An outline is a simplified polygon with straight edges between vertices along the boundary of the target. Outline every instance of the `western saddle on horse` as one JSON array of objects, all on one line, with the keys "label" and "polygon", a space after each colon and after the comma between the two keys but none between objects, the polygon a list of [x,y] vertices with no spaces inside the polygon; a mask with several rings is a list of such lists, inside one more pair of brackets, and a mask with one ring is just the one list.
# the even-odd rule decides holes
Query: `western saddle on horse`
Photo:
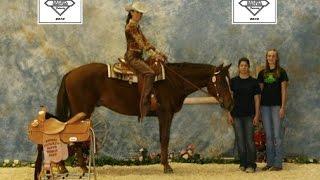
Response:
[{"label": "western saddle on horse", "polygon": [[[118,60],[119,62],[112,65],[107,64],[108,66],[108,77],[110,78],[114,78],[119,79],[124,81],[128,81],[130,84],[133,83],[138,83],[138,77],[134,71],[127,63],[124,58],[118,58]],[[163,65],[160,63],[150,59],[149,58],[146,62],[153,70],[155,73],[155,81],[164,80],[165,78],[165,71]]]}]

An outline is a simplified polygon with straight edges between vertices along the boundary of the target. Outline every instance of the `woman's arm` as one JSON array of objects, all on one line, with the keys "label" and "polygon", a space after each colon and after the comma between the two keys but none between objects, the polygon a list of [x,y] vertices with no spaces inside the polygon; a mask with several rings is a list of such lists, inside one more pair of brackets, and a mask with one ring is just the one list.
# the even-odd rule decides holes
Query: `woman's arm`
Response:
[{"label": "woman's arm", "polygon": [[253,125],[256,125],[254,126],[258,125],[259,121],[260,113],[260,101],[261,97],[260,94],[255,94],[257,95],[254,95],[255,111],[255,115],[253,119]]},{"label": "woman's arm", "polygon": [[283,81],[282,83],[281,81],[281,100],[282,104],[281,105],[279,114],[281,119],[284,118],[285,114],[287,99],[287,89],[288,83],[287,81]]},{"label": "woman's arm", "polygon": [[261,91],[263,91],[264,85],[263,83],[259,83],[259,84]]},{"label": "woman's arm", "polygon": [[151,45],[144,37],[141,31],[139,31],[138,27],[135,25],[128,25],[127,29],[126,29],[131,35],[136,43],[138,44],[139,48],[140,48],[147,51],[151,49],[155,50],[154,46]]},{"label": "woman's arm", "polygon": [[[231,111],[228,111],[227,114],[228,118],[227,116],[227,122],[230,126],[231,125],[234,123],[234,119],[231,114]],[[231,89],[231,95],[233,98],[233,92]],[[232,86],[232,79],[230,85]]]},{"label": "woman's arm", "polygon": [[138,27],[133,26],[131,27],[130,27],[129,31],[136,42],[141,49],[145,50],[145,51],[149,57],[153,57],[154,58],[158,61],[166,61],[167,57],[164,55],[156,51],[156,48],[152,45],[149,42],[144,36],[142,32],[138,30]]}]

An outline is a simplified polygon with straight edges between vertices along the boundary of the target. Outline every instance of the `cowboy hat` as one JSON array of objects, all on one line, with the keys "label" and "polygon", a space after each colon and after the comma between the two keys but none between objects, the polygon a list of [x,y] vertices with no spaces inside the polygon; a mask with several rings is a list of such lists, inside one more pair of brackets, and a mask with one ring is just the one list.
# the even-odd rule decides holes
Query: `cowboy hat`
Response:
[{"label": "cowboy hat", "polygon": [[147,12],[147,8],[145,4],[139,1],[135,1],[135,0],[131,3],[126,5],[125,8],[126,11],[130,11],[133,10],[141,13],[145,13]]}]

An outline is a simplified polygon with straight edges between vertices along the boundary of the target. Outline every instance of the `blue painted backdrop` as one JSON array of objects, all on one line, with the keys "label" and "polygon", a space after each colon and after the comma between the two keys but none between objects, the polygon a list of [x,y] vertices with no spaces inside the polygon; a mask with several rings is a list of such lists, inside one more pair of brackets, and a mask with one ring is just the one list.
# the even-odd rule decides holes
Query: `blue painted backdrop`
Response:
[{"label": "blue painted backdrop", "polygon": [[[252,62],[252,74],[256,76],[256,70],[263,66],[265,51],[270,48],[277,48],[280,52],[281,64],[287,71],[290,79],[286,134],[284,143],[287,155],[305,155],[319,158],[320,138],[319,78],[320,70],[320,0],[298,1],[278,1],[278,25],[231,25],[231,1],[207,0],[175,0],[155,1],[147,0],[152,9],[143,19],[142,28],[148,38],[160,49],[172,57],[171,62],[189,62],[218,64],[223,63],[233,63],[230,74],[235,75],[237,59],[246,55]],[[84,1],[84,25],[37,25],[37,0],[0,0],[0,116],[0,159],[8,158],[31,160],[35,155],[35,146],[27,140],[27,123],[36,116],[39,105],[46,105],[53,113],[55,108],[55,100],[62,76],[71,69],[90,62],[111,63],[124,54],[126,46],[124,34],[125,19],[127,14],[123,8],[127,0],[96,0]],[[170,150],[177,151],[192,143],[196,144],[196,151],[205,156],[215,156],[229,152],[233,147],[234,134],[232,128],[227,125],[225,113],[216,105],[187,105],[174,118],[171,131]],[[117,157],[127,157],[143,146],[154,152],[160,151],[157,119],[147,118],[142,125],[137,122],[137,118],[119,115],[104,108],[97,108],[93,116],[99,138],[103,145],[101,154]]]}]

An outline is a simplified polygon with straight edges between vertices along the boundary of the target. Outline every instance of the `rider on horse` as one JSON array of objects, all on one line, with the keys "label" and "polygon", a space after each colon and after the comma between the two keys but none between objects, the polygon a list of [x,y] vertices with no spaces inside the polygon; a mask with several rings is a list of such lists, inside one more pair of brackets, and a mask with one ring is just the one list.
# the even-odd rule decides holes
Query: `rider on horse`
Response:
[{"label": "rider on horse", "polygon": [[139,25],[139,21],[141,20],[143,13],[147,12],[144,4],[138,1],[134,1],[125,7],[126,11],[129,11],[128,16],[126,21],[125,32],[127,43],[127,50],[125,54],[125,59],[128,64],[138,75],[142,84],[140,92],[140,101],[139,105],[140,111],[140,122],[146,116],[150,108],[150,95],[155,77],[155,72],[144,62],[143,55],[144,51],[150,58],[164,62],[168,58],[162,53],[156,50],[154,46],[150,44],[142,32]]}]

